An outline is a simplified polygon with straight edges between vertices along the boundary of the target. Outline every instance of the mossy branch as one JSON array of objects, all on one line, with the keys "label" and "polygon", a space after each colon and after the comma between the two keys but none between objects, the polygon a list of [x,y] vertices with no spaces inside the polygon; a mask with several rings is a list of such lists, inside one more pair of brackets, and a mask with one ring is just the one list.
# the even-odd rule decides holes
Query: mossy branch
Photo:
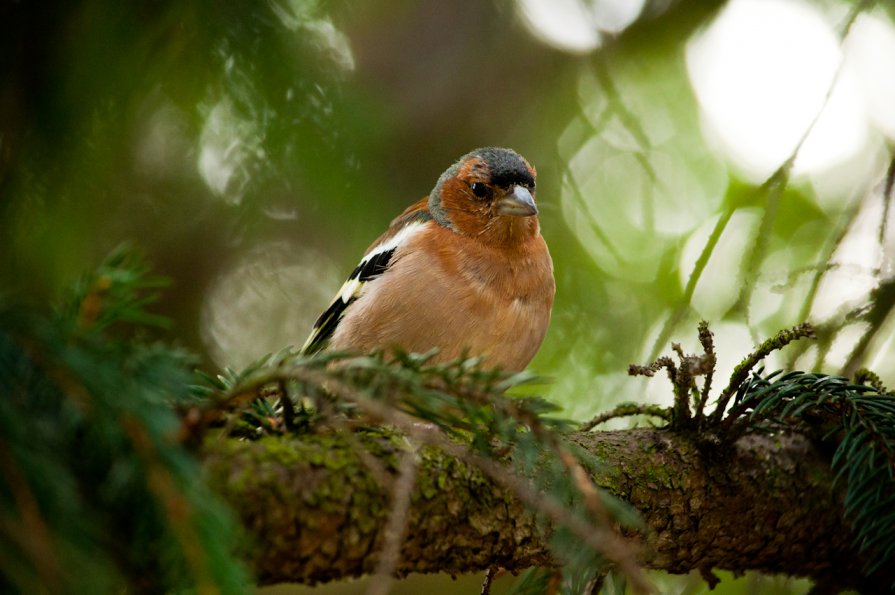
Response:
[{"label": "mossy branch", "polygon": [[[885,567],[868,577],[862,575],[862,557],[852,547],[841,499],[832,489],[833,477],[828,461],[805,439],[797,435],[745,436],[724,452],[709,452],[685,438],[665,430],[639,429],[572,435],[573,442],[605,463],[591,475],[597,485],[635,506],[645,522],[639,559],[645,566],[680,573],[696,569],[754,570],[809,577],[842,587],[874,592],[888,588],[895,570]],[[206,477],[237,511],[254,544],[247,554],[261,583],[290,582],[316,583],[375,572],[385,543],[391,508],[389,495],[343,432],[330,435],[272,436],[258,441],[212,440],[204,445]],[[514,571],[555,564],[546,536],[550,526],[540,525],[527,506],[486,473],[431,446],[419,450],[418,481],[410,496],[405,535],[394,571],[399,577],[411,572],[467,573],[498,566]],[[405,445],[395,434],[369,432],[355,436],[367,452],[373,454],[392,477],[398,478]]]},{"label": "mossy branch", "polygon": [[[210,423],[225,423],[225,434],[253,437],[275,434],[318,433],[345,432],[349,426],[364,428],[387,426],[400,432],[413,446],[430,445],[477,469],[553,527],[551,542],[555,559],[563,558],[563,573],[568,576],[592,575],[608,564],[623,574],[637,594],[654,592],[636,562],[635,549],[616,531],[635,522],[635,517],[611,497],[595,488],[588,479],[587,468],[596,464],[565,438],[569,423],[548,415],[555,407],[537,398],[509,398],[502,393],[510,386],[532,378],[522,375],[510,375],[480,367],[477,358],[430,365],[431,356],[395,352],[356,357],[345,354],[326,354],[307,357],[287,353],[257,363],[241,374],[229,373],[216,384],[222,392],[205,406],[198,418]],[[398,556],[394,539],[386,543],[391,560],[378,568],[394,568]],[[390,534],[401,531],[408,518],[404,513],[391,516],[394,525]],[[234,413],[250,423],[239,429],[234,423]],[[395,489],[393,501],[402,502],[408,493]],[[379,478],[383,465],[367,463]],[[294,407],[293,396],[309,406]],[[296,386],[295,395],[289,395],[289,385]],[[271,403],[281,404],[278,412]],[[386,577],[376,583],[385,585]],[[282,423],[275,420],[290,417]]]}]

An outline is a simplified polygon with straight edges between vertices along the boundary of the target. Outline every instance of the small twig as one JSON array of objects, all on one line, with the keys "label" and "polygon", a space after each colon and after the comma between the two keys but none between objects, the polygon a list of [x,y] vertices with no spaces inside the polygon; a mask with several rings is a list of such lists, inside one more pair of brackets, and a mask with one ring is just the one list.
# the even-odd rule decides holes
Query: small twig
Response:
[{"label": "small twig", "polygon": [[674,413],[672,425],[679,428],[686,426],[692,418],[689,401],[691,388],[693,385],[693,370],[694,364],[693,360],[695,356],[687,356],[681,347],[679,343],[672,343],[672,349],[678,355],[680,363],[676,380],[673,382],[674,396],[675,394],[673,413]]},{"label": "small twig", "polygon": [[398,478],[394,485],[392,500],[392,509],[384,531],[384,542],[376,570],[368,587],[367,595],[386,595],[389,590],[394,579],[393,574],[400,561],[400,551],[408,521],[408,513],[411,502],[411,495],[416,482],[418,466],[418,459],[416,449],[404,454],[401,460]]},{"label": "small twig", "polygon": [[584,469],[574,456],[566,449],[562,449],[559,454],[560,460],[569,472],[577,488],[584,498],[586,506],[593,516],[602,524],[608,526],[612,522],[600,497],[590,478]]},{"label": "small twig", "polygon": [[868,305],[862,308],[858,315],[863,322],[867,323],[866,329],[854,346],[845,363],[841,369],[841,373],[846,376],[852,376],[861,365],[873,340],[895,307],[895,280],[891,278],[880,283],[870,292]]},{"label": "small twig", "polygon": [[[704,351],[703,355],[686,354],[680,344],[672,342],[672,348],[679,359],[679,366],[675,365],[669,356],[663,356],[647,366],[630,365],[628,371],[630,375],[653,376],[661,367],[666,369],[674,390],[674,405],[670,412],[670,426],[679,430],[692,426],[694,422],[701,425],[703,417],[703,412],[712,384],[712,379],[717,361],[714,349],[712,335],[707,322],[702,321],[699,326],[699,339]],[[696,389],[695,376],[706,376],[706,381],[701,393]],[[695,416],[691,412],[690,402],[691,396],[698,410]]]},{"label": "small twig", "polygon": [[888,392],[880,377],[874,372],[866,368],[859,368],[854,375],[854,382],[857,384],[861,384],[873,387],[878,393],[884,394]]},{"label": "small twig", "polygon": [[862,0],[853,4],[851,9],[844,19],[839,28],[838,32],[840,39],[844,41],[850,32],[851,28],[859,15],[862,13],[870,10],[877,4],[877,0]]},{"label": "small twig", "polygon": [[[801,320],[807,320],[814,307],[820,289],[821,283],[831,271],[843,270],[844,265],[829,262],[835,253],[842,245],[859,208],[863,201],[859,199],[850,202],[837,219],[836,223],[832,227],[833,231],[825,242],[819,253],[818,263],[827,263],[815,267],[803,301],[796,319]],[[804,352],[794,348],[787,360],[786,367],[793,367],[797,358]],[[817,359],[822,360],[822,355],[819,351]],[[819,368],[821,363],[818,363],[814,368]]]},{"label": "small twig", "polygon": [[640,376],[653,377],[656,372],[663,368],[665,368],[672,383],[676,383],[677,374],[677,370],[676,366],[671,358],[667,356],[661,356],[649,365],[644,366],[633,364],[629,365],[627,373],[631,376]]},{"label": "small twig", "polygon": [[673,414],[671,409],[654,404],[644,404],[630,402],[619,405],[611,410],[596,416],[581,426],[579,431],[586,432],[612,419],[637,415],[646,415],[660,418],[667,422],[671,422]]},{"label": "small twig", "polygon": [[886,173],[882,196],[884,210],[880,223],[878,241],[880,247],[884,247],[888,233],[888,221],[893,195],[893,190],[895,190],[895,156],[890,162]]},{"label": "small twig", "polygon": [[704,410],[710,395],[713,379],[714,372],[717,364],[717,356],[714,349],[713,334],[709,328],[707,320],[699,322],[699,339],[704,351],[704,357],[707,368],[705,374],[705,381],[697,403],[695,416],[700,424],[703,419]]},{"label": "small twig", "polygon": [[141,421],[129,414],[119,421],[132,446],[146,467],[146,484],[160,507],[164,519],[182,551],[197,592],[213,592],[217,590],[213,574],[209,566],[209,553],[203,546],[200,530],[195,522],[183,522],[193,517],[193,512],[185,498],[172,469],[163,463],[158,447],[154,442],[148,429]]},{"label": "small twig", "polygon": [[773,337],[765,341],[753,352],[739,364],[735,368],[728,385],[724,390],[719,398],[717,406],[711,417],[712,424],[716,425],[720,423],[729,402],[740,386],[744,382],[755,365],[771,353],[784,347],[790,343],[801,338],[813,338],[815,334],[814,328],[807,322],[787,330],[780,331]]},{"label": "small twig", "polygon": [[[772,233],[783,194],[789,182],[792,169],[800,147],[814,125],[813,121],[794,150],[789,157],[757,190],[757,194],[762,195],[766,200],[766,206],[750,249],[746,255],[743,279],[736,304],[732,307],[738,310],[742,310],[746,315],[746,321],[750,331],[754,333],[753,327],[749,323],[749,298],[753,294],[760,269],[765,260]],[[819,116],[820,111],[815,117]]]},{"label": "small twig", "polygon": [[370,453],[368,449],[364,447],[353,432],[347,429],[347,425],[341,420],[337,418],[332,418],[331,422],[336,431],[341,430],[341,435],[345,437],[348,445],[358,457],[362,463],[371,474],[381,488],[384,490],[388,489],[394,483],[388,470],[382,460]]},{"label": "small twig", "polygon": [[490,595],[493,581],[498,570],[494,567],[490,567],[486,570],[481,589],[480,595]]},{"label": "small twig", "polygon": [[606,576],[609,573],[600,569],[588,583],[583,591],[589,595],[599,595],[603,588]]},{"label": "small twig", "polygon": [[694,265],[693,270],[690,274],[680,302],[665,322],[653,346],[650,358],[656,357],[671,336],[673,330],[689,310],[696,286],[702,275],[714,250],[737,208],[732,205],[721,214]]},{"label": "small twig", "polygon": [[713,590],[722,580],[716,575],[714,573],[711,567],[701,566],[698,569],[701,578],[705,581],[709,588],[709,590]]},{"label": "small twig", "polygon": [[279,401],[282,407],[284,424],[287,431],[292,432],[295,430],[295,410],[294,405],[288,391],[286,384],[283,380],[278,380],[277,385],[280,393],[280,397]]},{"label": "small twig", "polygon": [[59,554],[50,526],[41,511],[39,502],[32,490],[28,480],[3,437],[0,441],[0,475],[12,501],[14,513],[5,519],[4,537],[15,543],[13,547],[18,546],[40,576],[44,588],[51,592],[64,590],[64,574],[59,562]]}]

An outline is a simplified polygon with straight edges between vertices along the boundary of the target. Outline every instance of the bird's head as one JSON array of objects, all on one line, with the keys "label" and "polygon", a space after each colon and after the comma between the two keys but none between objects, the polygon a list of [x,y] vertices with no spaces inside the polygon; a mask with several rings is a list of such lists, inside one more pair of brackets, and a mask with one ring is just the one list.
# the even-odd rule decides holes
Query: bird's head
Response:
[{"label": "bird's head", "polygon": [[535,196],[536,171],[521,155],[509,149],[488,147],[477,149],[465,155],[441,175],[429,198],[429,209],[439,223],[461,234],[476,237],[483,241],[499,244],[521,241],[539,232]]}]

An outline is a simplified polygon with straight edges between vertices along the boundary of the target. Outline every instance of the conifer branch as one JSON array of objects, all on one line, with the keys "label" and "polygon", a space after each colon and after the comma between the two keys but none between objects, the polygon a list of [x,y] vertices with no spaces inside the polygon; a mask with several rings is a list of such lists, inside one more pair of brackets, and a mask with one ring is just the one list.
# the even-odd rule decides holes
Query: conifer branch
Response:
[{"label": "conifer branch", "polygon": [[[721,451],[705,451],[690,440],[665,430],[638,429],[573,435],[573,441],[605,462],[590,474],[597,485],[633,505],[643,518],[641,564],[678,573],[696,569],[754,570],[811,577],[817,581],[873,592],[887,590],[894,569],[884,567],[865,575],[864,558],[852,545],[841,498],[831,488],[834,478],[826,458],[806,439],[796,434],[748,435]],[[332,436],[272,437],[256,442],[220,440],[206,444],[205,467],[208,478],[238,512],[257,546],[248,554],[262,583],[289,581],[315,583],[374,572],[389,516],[388,497],[341,434]],[[478,572],[497,565],[512,571],[558,565],[548,544],[549,525],[542,525],[505,482],[518,481],[498,466],[491,472],[457,458],[463,447],[455,444],[451,453],[427,446],[422,449],[419,479],[410,500],[408,529],[395,575],[413,572]],[[368,433],[358,438],[394,472],[389,436]]]}]

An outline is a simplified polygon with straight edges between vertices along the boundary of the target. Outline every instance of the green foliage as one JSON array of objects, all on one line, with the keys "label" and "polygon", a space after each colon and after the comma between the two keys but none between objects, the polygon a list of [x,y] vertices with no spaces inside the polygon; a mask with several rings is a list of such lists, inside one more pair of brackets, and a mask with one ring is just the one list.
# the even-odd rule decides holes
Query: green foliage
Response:
[{"label": "green foliage", "polygon": [[[754,428],[769,423],[773,426],[794,426],[835,444],[831,465],[836,474],[836,483],[845,482],[845,508],[854,530],[855,547],[867,556],[866,572],[873,573],[895,558],[895,395],[881,392],[878,388],[854,383],[843,377],[794,371],[781,375],[780,371],[765,375],[758,371],[739,387],[730,420]],[[749,417],[740,416],[749,411]]]},{"label": "green foliage", "polygon": [[172,406],[194,400],[189,388],[193,358],[184,351],[145,339],[145,325],[162,325],[165,321],[145,310],[164,281],[146,275],[147,267],[133,250],[119,249],[93,274],[82,280],[55,315],[38,311],[32,306],[0,305],[0,483],[0,543],[0,591],[69,593],[129,591],[160,592],[191,587],[203,592],[242,593],[246,587],[246,574],[233,556],[235,532],[231,517],[217,498],[203,485],[197,461],[179,444],[180,421]]},{"label": "green foliage", "polygon": [[129,244],[122,244],[114,250],[98,268],[80,279],[60,307],[58,322],[74,325],[76,332],[100,334],[116,323],[131,325],[131,329],[150,326],[168,328],[171,324],[166,317],[151,313],[145,309],[159,298],[159,290],[168,286],[170,282],[166,277],[149,275],[149,268],[138,251]]},{"label": "green foliage", "polygon": [[556,587],[550,583],[556,579],[556,574],[547,569],[537,568],[531,568],[522,573],[514,585],[512,592],[513,595],[537,595],[549,592],[552,586]]}]

